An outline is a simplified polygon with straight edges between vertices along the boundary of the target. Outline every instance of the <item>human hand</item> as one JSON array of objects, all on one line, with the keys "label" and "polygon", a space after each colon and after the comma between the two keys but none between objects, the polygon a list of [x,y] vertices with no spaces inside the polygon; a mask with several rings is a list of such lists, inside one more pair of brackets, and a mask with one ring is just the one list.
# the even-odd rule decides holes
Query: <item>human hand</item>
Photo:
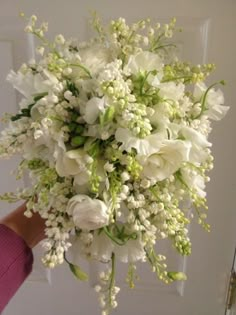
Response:
[{"label": "human hand", "polygon": [[31,248],[35,247],[45,236],[44,232],[45,226],[45,220],[42,219],[38,213],[34,213],[32,217],[31,218],[27,218],[24,214],[26,210],[26,203],[24,203],[12,212],[0,220],[0,224],[2,224],[10,228],[11,229],[24,239],[27,245]]}]

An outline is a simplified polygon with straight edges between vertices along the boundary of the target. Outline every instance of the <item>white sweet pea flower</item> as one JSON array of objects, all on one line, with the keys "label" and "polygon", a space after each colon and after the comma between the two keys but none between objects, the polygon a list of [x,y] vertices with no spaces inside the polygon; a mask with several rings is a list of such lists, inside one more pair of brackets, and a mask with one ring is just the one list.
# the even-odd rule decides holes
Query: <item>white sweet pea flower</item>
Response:
[{"label": "white sweet pea flower", "polygon": [[132,262],[136,262],[144,259],[146,255],[144,249],[144,245],[140,237],[135,240],[130,239],[125,245],[121,246],[114,243],[111,239],[107,237],[105,233],[98,233],[94,233],[93,241],[89,249],[92,257],[100,261],[110,261],[111,259],[112,253],[115,253],[117,259],[124,263]]},{"label": "white sweet pea flower", "polygon": [[114,251],[115,254],[118,260],[119,259],[121,262],[126,263],[133,263],[141,260],[141,261],[145,259],[146,255],[144,248],[144,243],[142,242],[140,237],[136,239],[135,240],[131,239],[123,246],[116,245]]},{"label": "white sweet pea flower", "polygon": [[24,74],[19,71],[17,73],[12,70],[11,70],[7,77],[7,80],[13,85],[15,89],[21,93],[27,100],[23,101],[21,104],[22,108],[23,107],[30,104],[28,103],[33,100],[33,96],[42,93],[48,93],[50,92],[53,85],[58,83],[58,81],[56,77],[48,71],[44,70],[42,74],[41,73],[33,74],[30,72],[28,72]]},{"label": "white sweet pea flower", "polygon": [[56,170],[59,175],[60,176],[64,177],[73,175],[75,184],[79,185],[83,185],[87,183],[89,179],[89,175],[87,167],[87,158],[88,156],[83,149],[75,149],[77,150],[72,150],[65,152],[61,151],[58,155],[56,161]]},{"label": "white sweet pea flower", "polygon": [[140,72],[147,72],[155,70],[160,71],[162,71],[163,66],[163,62],[159,55],[156,54],[148,51],[143,51],[141,52],[140,52],[135,55],[131,55],[129,58],[127,63],[124,68],[124,72],[126,72],[130,74],[137,74]]},{"label": "white sweet pea flower", "polygon": [[149,155],[157,151],[160,146],[161,146],[161,142],[163,138],[163,134],[154,134],[150,135],[143,139],[134,136],[130,130],[122,128],[118,128],[115,134],[115,138],[117,142],[121,142],[122,144],[119,149],[129,152],[133,149],[132,148],[136,149],[137,153],[140,155]]},{"label": "white sweet pea flower", "polygon": [[162,98],[167,99],[173,100],[174,101],[178,101],[184,96],[185,86],[183,83],[179,83],[177,84],[174,82],[166,82],[158,85],[159,90],[160,88],[159,94]]},{"label": "white sweet pea flower", "polygon": [[93,199],[86,195],[76,195],[69,200],[67,208],[67,213],[72,216],[75,226],[83,230],[93,230],[98,229],[107,225],[109,221],[108,209],[105,203],[98,199]]},{"label": "white sweet pea flower", "polygon": [[190,170],[186,169],[182,169],[184,170],[181,170],[181,174],[184,181],[188,186],[190,188],[191,188],[195,189],[196,193],[202,198],[205,198],[206,196],[205,187],[205,183],[204,179],[201,175],[197,174],[193,174]]},{"label": "white sweet pea flower", "polygon": [[179,133],[182,136],[188,141],[191,142],[191,147],[189,155],[189,161],[195,163],[201,163],[205,161],[209,154],[206,150],[206,148],[210,147],[213,145],[207,140],[206,136],[199,132],[189,127],[182,127]]},{"label": "white sweet pea flower", "polygon": [[154,112],[152,115],[148,115],[148,117],[152,125],[158,128],[158,130],[163,130],[167,129],[167,128],[170,123],[169,116],[170,118],[170,106],[167,104],[162,103],[155,105],[153,108]]},{"label": "white sweet pea flower", "polygon": [[94,124],[98,117],[99,117],[99,113],[100,113],[104,110],[105,106],[105,103],[104,98],[93,97],[93,98],[88,101],[85,106],[85,112],[83,117],[85,121],[89,124]]},{"label": "white sweet pea flower", "polygon": [[[203,113],[205,114],[211,119],[216,121],[220,120],[225,116],[229,109],[229,108],[230,107],[222,105],[224,104],[224,97],[223,93],[220,89],[216,90],[212,88],[207,94],[206,98],[206,102],[205,107],[206,105],[206,111]],[[196,84],[194,90],[194,96],[199,102],[207,89],[207,86],[202,82]]]},{"label": "white sweet pea flower", "polygon": [[94,234],[93,241],[89,249],[90,252],[92,257],[93,258],[99,261],[104,262],[110,261],[113,253],[115,244],[113,243],[111,239],[107,237],[105,233],[101,233],[95,232]]},{"label": "white sweet pea flower", "polygon": [[157,181],[161,181],[167,178],[173,174],[181,167],[182,163],[189,160],[189,154],[191,146],[190,142],[179,140],[165,140],[162,145],[158,152],[152,154],[148,156],[138,156],[138,159],[143,167],[142,176],[145,178],[152,179]]},{"label": "white sweet pea flower", "polygon": [[24,74],[20,72],[17,72],[17,73],[12,70],[11,70],[7,77],[7,79],[14,87],[14,88],[27,98],[31,98],[34,94],[46,92],[48,91],[48,87],[44,84],[44,81],[40,73],[35,75],[30,72]]}]

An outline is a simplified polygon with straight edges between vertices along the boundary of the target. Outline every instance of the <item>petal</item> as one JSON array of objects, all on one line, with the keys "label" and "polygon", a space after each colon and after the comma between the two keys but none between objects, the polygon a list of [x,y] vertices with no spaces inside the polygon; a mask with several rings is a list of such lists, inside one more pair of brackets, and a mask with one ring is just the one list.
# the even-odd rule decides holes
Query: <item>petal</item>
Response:
[{"label": "petal", "polygon": [[100,112],[104,109],[105,104],[104,103],[104,98],[100,99],[101,98],[94,97],[88,101],[86,105],[85,110],[84,120],[89,124],[94,124],[98,117]]}]

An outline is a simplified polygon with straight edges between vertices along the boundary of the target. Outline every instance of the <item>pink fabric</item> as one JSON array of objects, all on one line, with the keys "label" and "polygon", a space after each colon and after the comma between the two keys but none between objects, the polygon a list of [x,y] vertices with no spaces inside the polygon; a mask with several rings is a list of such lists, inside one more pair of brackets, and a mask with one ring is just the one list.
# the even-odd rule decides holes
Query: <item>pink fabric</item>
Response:
[{"label": "pink fabric", "polygon": [[32,251],[27,245],[23,239],[13,231],[7,227],[0,224],[0,314],[5,307],[32,270],[33,260],[33,256]]}]

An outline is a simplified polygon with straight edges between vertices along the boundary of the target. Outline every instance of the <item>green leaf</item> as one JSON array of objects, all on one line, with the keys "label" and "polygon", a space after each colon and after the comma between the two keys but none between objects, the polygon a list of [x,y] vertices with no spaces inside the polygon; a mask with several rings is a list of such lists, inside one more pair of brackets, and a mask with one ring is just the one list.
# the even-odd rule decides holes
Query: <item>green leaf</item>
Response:
[{"label": "green leaf", "polygon": [[71,263],[68,263],[71,271],[75,276],[75,277],[81,281],[88,281],[88,275],[83,271],[82,271],[80,267]]},{"label": "green leaf", "polygon": [[187,277],[185,273],[181,272],[168,272],[167,275],[171,280],[176,281],[187,280]]},{"label": "green leaf", "polygon": [[44,96],[48,95],[48,92],[44,92],[44,93],[35,94],[34,97],[34,101],[36,102],[43,98]]}]

